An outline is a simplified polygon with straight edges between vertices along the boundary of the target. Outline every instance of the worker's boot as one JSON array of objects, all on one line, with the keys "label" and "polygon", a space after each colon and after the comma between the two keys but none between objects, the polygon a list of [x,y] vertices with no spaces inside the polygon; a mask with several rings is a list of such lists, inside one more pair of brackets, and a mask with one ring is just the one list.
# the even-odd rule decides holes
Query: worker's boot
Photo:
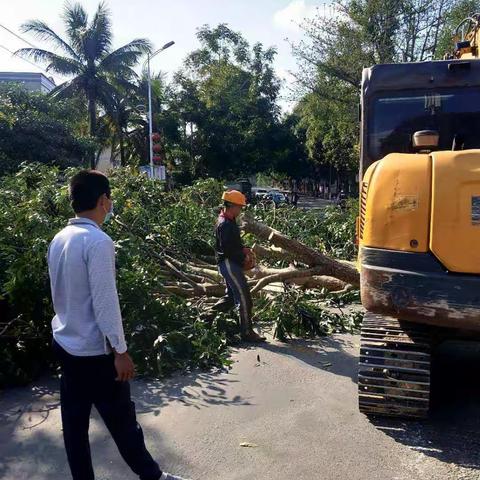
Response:
[{"label": "worker's boot", "polygon": [[250,330],[247,334],[242,334],[241,339],[242,337],[242,341],[250,343],[262,343],[266,341],[266,337],[260,335],[253,330]]}]

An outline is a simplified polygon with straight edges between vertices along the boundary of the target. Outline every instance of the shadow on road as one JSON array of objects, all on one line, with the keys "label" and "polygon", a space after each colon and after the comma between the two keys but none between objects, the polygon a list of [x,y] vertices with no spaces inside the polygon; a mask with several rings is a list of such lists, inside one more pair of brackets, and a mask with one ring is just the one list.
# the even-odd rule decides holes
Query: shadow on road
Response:
[{"label": "shadow on road", "polygon": [[325,370],[334,374],[350,378],[353,382],[357,383],[357,357],[355,353],[358,346],[354,342],[354,337],[335,336],[312,340],[300,339],[293,339],[286,343],[281,343],[277,342],[264,344],[262,348],[271,352],[292,357],[313,367]]},{"label": "shadow on road", "polygon": [[[21,480],[33,478],[37,479],[62,480],[71,478],[63,443],[60,423],[56,423],[52,428],[32,428],[20,435],[18,430],[15,435],[5,440],[5,444],[0,443],[2,454],[0,458],[0,479],[12,479],[17,478]],[[136,478],[122,459],[113,441],[105,428],[101,426],[99,431],[90,434],[90,443],[94,467],[98,478],[104,479],[121,478]],[[162,467],[180,469],[189,468],[189,460],[180,456],[177,452],[164,442],[160,428],[151,429],[142,425],[145,436],[152,446],[151,452],[155,459]],[[94,414],[90,425],[103,422]]]},{"label": "shadow on road", "polygon": [[451,344],[442,346],[436,353],[434,367],[432,374],[432,406],[430,418],[424,421],[411,421],[383,418],[371,418],[372,424],[397,441],[415,450],[444,462],[473,469],[480,469],[480,353],[478,345]]},{"label": "shadow on road", "polygon": [[[28,387],[7,389],[3,392],[0,401],[0,478],[31,478],[59,480],[70,477],[64,451],[59,413],[60,407],[58,378],[44,377]],[[227,385],[238,381],[234,379],[226,379],[214,372],[195,372],[189,375],[173,377],[167,380],[141,380],[132,382],[132,396],[137,406],[137,413],[152,413],[156,416],[160,414],[161,407],[168,403],[177,402],[199,409],[215,405],[233,406],[250,405],[249,400],[238,395],[229,396],[226,389]],[[90,438],[91,447],[95,466],[107,473],[112,468],[112,475],[103,478],[121,478],[120,474],[126,469],[115,447],[98,414],[94,410],[91,423],[101,425]],[[152,440],[152,454],[161,465],[177,471],[188,467],[189,463],[187,459],[181,457],[164,443],[161,428],[150,428],[139,418],[147,440]]]},{"label": "shadow on road", "polygon": [[[221,376],[216,372],[196,372],[185,376],[177,376],[164,380],[146,380],[139,382],[134,382],[132,386],[132,393],[139,413],[152,413],[159,416],[161,407],[167,403],[178,402],[185,406],[192,407],[199,409],[215,405],[230,406],[246,406],[251,405],[249,399],[238,395],[231,397],[226,393],[228,385],[239,382],[233,378],[226,378]],[[235,377],[230,372],[229,377]]]},{"label": "shadow on road", "polygon": [[28,417],[28,426],[23,428],[32,430],[48,420],[51,412],[60,407],[58,381],[54,379],[49,378],[29,387],[30,392],[26,398],[25,392],[25,388],[15,388],[7,390],[3,393],[0,403],[0,423],[2,427],[2,435],[11,435],[19,423]]}]

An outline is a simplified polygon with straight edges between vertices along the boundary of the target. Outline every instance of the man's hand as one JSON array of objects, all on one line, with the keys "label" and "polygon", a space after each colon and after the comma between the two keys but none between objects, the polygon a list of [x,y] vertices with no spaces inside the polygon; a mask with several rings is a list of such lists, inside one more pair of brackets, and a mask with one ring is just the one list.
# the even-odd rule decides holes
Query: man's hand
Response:
[{"label": "man's hand", "polygon": [[126,353],[119,354],[115,352],[114,354],[115,356],[114,363],[117,374],[116,381],[128,381],[134,378],[135,372],[135,367],[133,362],[127,351]]}]

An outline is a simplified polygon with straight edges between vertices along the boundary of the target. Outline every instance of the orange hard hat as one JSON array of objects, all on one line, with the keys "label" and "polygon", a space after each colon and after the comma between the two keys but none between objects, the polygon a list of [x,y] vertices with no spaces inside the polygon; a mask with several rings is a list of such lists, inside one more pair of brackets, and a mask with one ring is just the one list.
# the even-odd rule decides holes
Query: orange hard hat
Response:
[{"label": "orange hard hat", "polygon": [[235,190],[229,190],[225,192],[224,192],[222,196],[222,200],[229,203],[241,206],[245,206],[246,204],[246,198],[244,194],[239,191]]}]

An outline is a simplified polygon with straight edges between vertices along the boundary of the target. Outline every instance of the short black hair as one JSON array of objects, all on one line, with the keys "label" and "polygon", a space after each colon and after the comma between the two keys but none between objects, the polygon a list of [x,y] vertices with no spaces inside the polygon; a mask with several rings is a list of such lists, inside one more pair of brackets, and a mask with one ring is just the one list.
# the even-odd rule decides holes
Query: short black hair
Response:
[{"label": "short black hair", "polygon": [[69,188],[70,198],[72,207],[75,213],[91,210],[95,208],[100,197],[104,194],[109,198],[111,193],[109,179],[102,173],[95,170],[82,170],[71,178]]}]

